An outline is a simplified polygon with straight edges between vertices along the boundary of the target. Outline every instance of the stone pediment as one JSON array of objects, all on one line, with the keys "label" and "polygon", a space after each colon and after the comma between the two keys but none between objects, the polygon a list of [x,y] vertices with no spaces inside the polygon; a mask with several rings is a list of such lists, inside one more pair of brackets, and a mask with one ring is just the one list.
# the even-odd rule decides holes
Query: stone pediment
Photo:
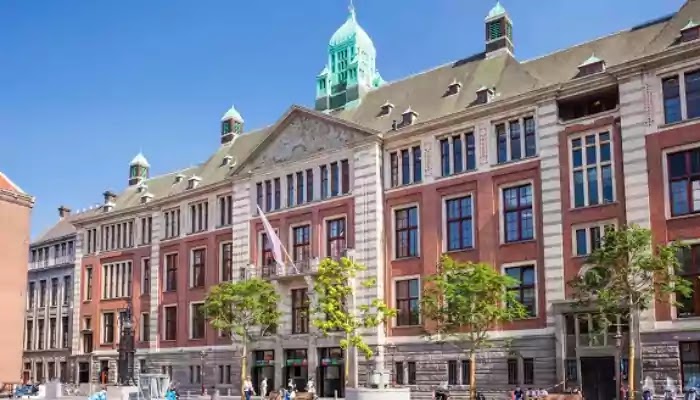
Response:
[{"label": "stone pediment", "polygon": [[365,139],[372,134],[367,133],[311,115],[298,112],[289,116],[287,121],[283,121],[275,130],[268,139],[264,141],[253,156],[248,169],[253,171],[265,168],[271,168],[277,165],[302,160],[329,151],[344,149],[350,147],[356,143]]}]

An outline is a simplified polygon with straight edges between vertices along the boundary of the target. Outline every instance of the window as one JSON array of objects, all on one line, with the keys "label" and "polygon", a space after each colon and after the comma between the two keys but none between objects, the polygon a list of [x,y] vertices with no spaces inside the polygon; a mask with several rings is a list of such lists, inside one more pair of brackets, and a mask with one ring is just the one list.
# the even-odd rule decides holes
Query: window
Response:
[{"label": "window", "polygon": [[97,228],[87,229],[86,235],[87,253],[87,254],[91,254],[96,252],[97,250]]},{"label": "window", "polygon": [[395,380],[397,385],[403,385],[405,380],[404,377],[404,363],[400,361],[401,362],[395,362]]},{"label": "window", "polygon": [[517,267],[510,267],[505,269],[506,275],[517,280],[517,283],[508,290],[514,294],[516,300],[524,306],[528,315],[532,317],[536,316],[535,270],[534,266],[519,266]]},{"label": "window", "polygon": [[469,132],[462,135],[457,135],[440,140],[441,158],[441,170],[442,176],[448,176],[466,171],[474,170],[476,167],[476,155],[474,137],[473,132]]},{"label": "window", "polygon": [[308,309],[309,307],[307,293],[307,289],[294,289],[291,291],[292,299],[292,334],[301,334],[308,333],[309,324],[308,315]]},{"label": "window", "polygon": [[141,316],[141,321],[140,338],[142,342],[146,342],[150,341],[150,314],[148,313],[142,313]]},{"label": "window", "polygon": [[310,260],[310,225],[303,225],[305,226],[294,227],[292,231],[293,233],[293,261],[297,262],[298,261],[302,262]]},{"label": "window", "polygon": [[414,361],[410,361],[407,363],[408,375],[408,384],[411,385],[415,385],[416,383],[416,362]]},{"label": "window", "polygon": [[518,384],[518,360],[516,359],[508,359],[507,361],[508,379],[508,384],[510,385],[514,385]]},{"label": "window", "polygon": [[401,185],[405,185],[422,182],[422,155],[420,146],[414,146],[409,148],[404,149],[390,153],[390,163],[391,185],[393,187],[399,186],[399,181]]},{"label": "window", "polygon": [[458,370],[457,372],[458,365],[456,360],[449,360],[448,363],[448,385],[457,385],[458,383],[457,376],[458,378]]},{"label": "window", "polygon": [[110,251],[133,247],[134,243],[134,220],[112,224],[104,225],[101,226],[102,238],[102,246],[103,250]]},{"label": "window", "polygon": [[445,201],[446,216],[447,246],[447,251],[452,251],[473,248],[472,204],[472,196],[459,197],[461,198],[449,199]]},{"label": "window", "polygon": [[205,249],[193,249],[192,252],[191,283],[191,287],[204,287],[205,283]]},{"label": "window", "polygon": [[86,267],[86,285],[85,300],[90,301],[92,298],[93,275],[93,270],[91,266]]},{"label": "window", "polygon": [[40,307],[42,308],[46,306],[46,284],[47,284],[46,280],[42,280],[41,279],[40,284],[39,306]]},{"label": "window", "polygon": [[271,242],[268,238],[267,234],[263,233],[261,238],[262,246],[261,245],[262,251],[261,257],[262,265],[262,277],[269,277],[273,275],[276,270],[276,261],[275,261]]},{"label": "window", "polygon": [[504,222],[505,242],[514,242],[533,239],[534,235],[533,208],[533,203],[532,184],[522,185],[503,189]]},{"label": "window", "polygon": [[221,281],[231,281],[233,278],[232,248],[232,242],[226,242],[221,244],[220,262],[221,270]]},{"label": "window", "polygon": [[470,383],[471,369],[471,361],[469,360],[462,360],[461,365],[461,384],[463,385],[467,385]]},{"label": "window", "polygon": [[109,344],[114,343],[115,333],[114,316],[114,312],[107,312],[102,314],[103,327],[102,331],[103,337],[102,344]]},{"label": "window", "polygon": [[37,322],[38,337],[37,344],[37,349],[39,350],[43,350],[45,346],[45,323],[44,319],[38,319]]},{"label": "window", "polygon": [[668,168],[671,216],[678,216],[700,212],[700,148],[668,154]]},{"label": "window", "polygon": [[415,206],[398,210],[395,211],[395,250],[396,258],[414,257],[418,256],[418,208]]},{"label": "window", "polygon": [[51,317],[49,321],[49,348],[54,350],[57,346],[57,323],[56,318]]},{"label": "window", "polygon": [[700,378],[700,342],[679,342],[680,357],[681,363],[681,374],[683,381],[682,383],[684,387],[694,387],[694,383]]},{"label": "window", "polygon": [[611,156],[611,140],[609,131],[596,134],[591,134],[575,138],[571,140],[573,187],[574,207],[582,207],[614,202],[613,174]]},{"label": "window", "polygon": [[330,194],[331,192],[331,197],[336,197],[339,193],[339,179],[340,179],[339,175],[338,164],[337,162],[334,162],[330,164],[331,185]]},{"label": "window", "polygon": [[273,208],[273,202],[272,183],[269,179],[264,182],[264,199],[265,197],[264,206],[264,210],[270,212]]},{"label": "window", "polygon": [[165,238],[168,239],[178,237],[180,236],[180,208],[168,210],[164,212],[164,218]]},{"label": "window", "polygon": [[141,244],[146,245],[151,244],[152,240],[152,217],[145,217],[140,219],[141,231]]},{"label": "window", "polygon": [[397,316],[396,318],[397,326],[411,326],[420,325],[419,305],[420,289],[419,279],[407,279],[405,280],[400,280],[395,282],[396,292],[396,302]]},{"label": "window", "polygon": [[142,258],[142,265],[141,288],[141,295],[150,295],[150,285],[151,287],[150,280],[151,269],[150,262],[150,258]]},{"label": "window", "polygon": [[343,159],[345,160],[341,160],[341,194],[348,194],[350,191],[350,176],[349,163],[347,159]]},{"label": "window", "polygon": [[306,201],[311,203],[314,199],[314,189],[313,170],[311,169],[307,169],[306,172]]},{"label": "window", "polygon": [[523,358],[523,384],[527,385],[534,383],[534,358]]},{"label": "window", "polygon": [[294,205],[294,179],[292,174],[288,174],[286,177],[287,185],[287,207],[293,207]]},{"label": "window", "polygon": [[219,226],[227,226],[232,224],[232,195],[226,195],[218,197],[219,213]]},{"label": "window", "polygon": [[321,199],[325,199],[328,198],[328,190],[329,186],[328,177],[328,169],[326,165],[322,165],[320,168],[321,178]]},{"label": "window", "polygon": [[111,299],[129,297],[131,296],[132,278],[132,265],[131,261],[127,261],[123,262],[119,262],[102,265],[102,278],[103,286],[102,299]]},{"label": "window", "polygon": [[57,306],[58,300],[58,278],[53,278],[52,277],[51,282],[50,304],[53,307]]},{"label": "window", "polygon": [[328,220],[326,226],[326,236],[327,248],[326,250],[327,256],[338,261],[345,254],[346,246],[345,218],[337,218],[339,219]]},{"label": "window", "polygon": [[33,321],[29,319],[26,323],[25,338],[25,349],[28,350],[33,350],[33,337],[34,333],[33,328]]},{"label": "window", "polygon": [[165,266],[166,270],[165,285],[165,291],[173,291],[177,290],[177,274],[178,254],[169,254],[165,256]]},{"label": "window", "polygon": [[274,208],[275,210],[279,210],[282,206],[281,201],[281,183],[280,178],[275,178],[273,182],[274,190]]},{"label": "window", "polygon": [[193,204],[190,205],[190,233],[194,233],[206,231],[208,228],[208,202],[204,201],[199,203]]},{"label": "window", "polygon": [[32,310],[35,304],[35,282],[29,282],[28,287],[28,308]]},{"label": "window", "polygon": [[683,248],[679,251],[678,258],[680,265],[680,276],[689,281],[692,291],[688,297],[678,294],[675,299],[678,303],[676,311],[678,318],[694,317],[700,315],[700,245],[694,245],[692,246]]},{"label": "window", "polygon": [[693,72],[689,72],[684,74],[686,105],[686,111],[688,119],[696,118],[700,116],[700,71],[695,71]]},{"label": "window", "polygon": [[296,194],[297,198],[296,201],[297,205],[303,204],[304,202],[305,187],[304,184],[304,173],[301,171],[297,172],[296,173]]},{"label": "window", "polygon": [[165,332],[165,336],[164,340],[176,340],[177,336],[177,306],[167,306],[163,308],[165,311],[164,316]]},{"label": "window", "polygon": [[203,339],[205,335],[205,317],[203,305],[202,303],[192,303],[191,306],[191,318],[190,322],[191,326],[191,339]]},{"label": "window", "polygon": [[258,182],[256,185],[256,202],[257,206],[261,209],[264,209],[264,205],[263,201],[264,197],[263,184],[262,182]]},{"label": "window", "polygon": [[[696,70],[683,73],[662,79],[663,105],[666,125],[686,119],[696,118],[700,116],[700,70]],[[684,102],[685,110],[681,107]]]},{"label": "window", "polygon": [[605,224],[599,225],[575,228],[574,241],[575,256],[585,256],[591,254],[600,247],[602,239],[609,229],[614,229],[614,224]]},{"label": "window", "polygon": [[63,279],[63,305],[66,306],[70,304],[70,300],[72,291],[72,280],[70,275],[66,275]]},{"label": "window", "polygon": [[522,119],[512,120],[507,123],[500,123],[495,126],[497,146],[497,161],[499,164],[535,156],[536,154],[536,133],[534,117],[527,117]]}]

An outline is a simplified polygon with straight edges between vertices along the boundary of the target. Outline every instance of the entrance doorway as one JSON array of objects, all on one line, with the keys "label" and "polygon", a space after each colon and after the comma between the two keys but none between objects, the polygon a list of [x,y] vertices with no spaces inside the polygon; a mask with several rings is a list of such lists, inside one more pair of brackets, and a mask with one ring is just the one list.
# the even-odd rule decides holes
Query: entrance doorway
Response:
[{"label": "entrance doorway", "polygon": [[317,391],[320,397],[335,398],[344,398],[344,351],[340,348],[323,348],[319,350],[319,375],[317,385]]},{"label": "entrance doorway", "polygon": [[616,398],[615,361],[615,357],[581,357],[581,371],[583,395],[586,400],[607,400]]},{"label": "entrance doorway", "polygon": [[88,362],[79,362],[78,365],[78,383],[89,383],[90,381],[90,363]]},{"label": "entrance doorway", "polygon": [[297,350],[286,350],[285,355],[285,388],[290,379],[294,384],[298,392],[306,392],[306,387],[308,379],[308,366],[307,349],[299,349]]},{"label": "entrance doorway", "polygon": [[273,350],[254,351],[254,365],[252,371],[252,379],[256,392],[259,392],[261,387],[261,383],[264,378],[267,378],[267,393],[259,393],[263,396],[268,396],[270,392],[277,389],[274,379],[275,372],[274,367],[274,363],[275,355]]}]

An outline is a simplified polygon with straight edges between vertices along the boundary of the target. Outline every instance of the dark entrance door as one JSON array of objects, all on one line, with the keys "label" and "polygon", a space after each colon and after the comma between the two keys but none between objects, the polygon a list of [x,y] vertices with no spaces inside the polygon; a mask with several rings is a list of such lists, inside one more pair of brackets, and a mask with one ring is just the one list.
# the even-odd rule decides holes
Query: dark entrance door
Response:
[{"label": "dark entrance door", "polygon": [[616,398],[615,365],[614,357],[581,357],[581,371],[583,391],[583,397],[587,400],[608,400]]},{"label": "dark entrance door", "polygon": [[285,377],[286,381],[284,387],[286,388],[290,379],[293,382],[298,392],[306,392],[306,387],[308,379],[308,366],[307,349],[299,349],[297,350],[286,350],[285,355]]},{"label": "dark entrance door", "polygon": [[79,372],[78,373],[78,383],[89,383],[90,381],[90,364],[87,362],[79,362],[78,365]]},{"label": "dark entrance door", "polygon": [[321,397],[335,398],[333,397],[344,398],[344,351],[340,348],[323,348],[319,350],[319,371],[317,381],[317,394]]},{"label": "dark entrance door", "polygon": [[[275,386],[274,375],[275,375],[274,364],[275,355],[273,350],[263,350],[259,351],[255,351],[254,356],[255,358],[252,370],[252,379],[256,393],[258,393],[262,396],[268,396],[271,391],[279,389]],[[264,378],[267,378],[267,393],[260,393],[261,389],[261,384]]]}]

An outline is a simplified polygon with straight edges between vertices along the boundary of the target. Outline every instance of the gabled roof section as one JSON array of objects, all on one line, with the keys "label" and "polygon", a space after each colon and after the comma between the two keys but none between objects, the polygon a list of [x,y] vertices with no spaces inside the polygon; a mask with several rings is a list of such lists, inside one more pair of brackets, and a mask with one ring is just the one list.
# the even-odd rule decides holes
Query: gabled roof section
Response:
[{"label": "gabled roof section", "polygon": [[665,50],[670,46],[676,42],[680,35],[681,30],[687,25],[690,20],[696,21],[700,20],[700,1],[694,0],[688,0],[672,18],[663,24],[663,28],[655,37],[652,41],[648,42],[644,49],[644,53],[649,54]]},{"label": "gabled roof section", "polygon": [[0,172],[0,190],[4,190],[14,192],[20,194],[26,194],[22,189],[11,180],[1,171]]},{"label": "gabled roof section", "polygon": [[79,216],[69,216],[61,219],[55,224],[43,232],[36,238],[31,242],[30,246],[36,246],[41,244],[47,242],[68,236],[76,234],[76,227],[70,222]]},{"label": "gabled roof section", "polygon": [[[326,146],[345,140],[354,140],[358,138],[370,138],[378,136],[378,132],[356,123],[303,107],[294,104],[273,126],[270,126],[266,135],[251,152],[246,162],[238,165],[234,170],[233,175],[242,173],[255,165],[265,153],[270,151],[270,146],[279,141],[282,135],[287,132],[287,128],[301,120],[312,120],[328,127],[327,132],[320,134],[304,129],[296,132],[303,134],[303,143],[299,146],[298,140],[287,143],[281,147],[297,146],[304,147],[303,151],[330,150]],[[349,135],[342,136],[341,131],[352,132],[355,136],[351,139]],[[296,152],[297,148],[289,148],[288,152]],[[330,128],[336,126],[339,130]],[[276,162],[282,162],[278,158]],[[278,150],[285,150],[284,147]]]}]

